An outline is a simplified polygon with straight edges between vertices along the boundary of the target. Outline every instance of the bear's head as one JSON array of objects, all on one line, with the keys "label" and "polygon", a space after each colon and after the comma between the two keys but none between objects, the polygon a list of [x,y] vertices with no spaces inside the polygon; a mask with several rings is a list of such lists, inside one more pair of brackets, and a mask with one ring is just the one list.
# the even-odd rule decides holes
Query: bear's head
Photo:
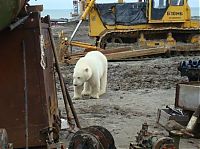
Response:
[{"label": "bear's head", "polygon": [[81,67],[80,69],[80,67],[76,69],[76,67],[73,74],[73,85],[76,86],[81,86],[85,83],[83,82],[86,82],[90,79],[92,75],[92,71],[90,67],[86,66],[88,67]]}]

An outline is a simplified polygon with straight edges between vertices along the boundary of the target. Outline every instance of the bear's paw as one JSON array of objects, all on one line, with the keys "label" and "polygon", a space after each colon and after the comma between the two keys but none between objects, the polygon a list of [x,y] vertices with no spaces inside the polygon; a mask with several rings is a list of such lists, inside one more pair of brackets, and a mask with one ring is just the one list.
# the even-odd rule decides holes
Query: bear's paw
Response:
[{"label": "bear's paw", "polygon": [[79,96],[75,96],[71,99],[75,100],[79,100],[83,97]]},{"label": "bear's paw", "polygon": [[85,91],[83,90],[81,94],[83,96],[90,96],[90,92],[89,91]]},{"label": "bear's paw", "polygon": [[99,99],[99,95],[97,94],[93,95],[91,95],[90,98],[93,99]]}]

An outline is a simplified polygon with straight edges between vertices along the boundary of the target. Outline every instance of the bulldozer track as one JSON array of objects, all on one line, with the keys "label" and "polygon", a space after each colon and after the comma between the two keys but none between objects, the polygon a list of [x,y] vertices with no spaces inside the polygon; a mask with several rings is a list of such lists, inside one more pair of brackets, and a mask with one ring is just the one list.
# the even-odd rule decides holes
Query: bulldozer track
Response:
[{"label": "bulldozer track", "polygon": [[[127,38],[131,39],[132,38],[131,42],[127,42],[130,43],[135,43],[139,39],[140,33],[142,33],[146,35],[159,34],[159,33],[167,35],[167,33],[171,32],[173,34],[182,34],[183,38],[181,39],[186,40],[192,35],[199,35],[200,33],[200,29],[198,28],[187,28],[169,27],[164,27],[166,28],[161,28],[157,29],[157,28],[146,29],[128,30],[111,30],[106,32],[101,36],[97,42],[97,45],[101,48],[105,49],[106,48],[106,44],[109,43],[109,39],[110,39],[114,38],[119,37],[123,39]],[[180,38],[179,40],[181,40]]]}]

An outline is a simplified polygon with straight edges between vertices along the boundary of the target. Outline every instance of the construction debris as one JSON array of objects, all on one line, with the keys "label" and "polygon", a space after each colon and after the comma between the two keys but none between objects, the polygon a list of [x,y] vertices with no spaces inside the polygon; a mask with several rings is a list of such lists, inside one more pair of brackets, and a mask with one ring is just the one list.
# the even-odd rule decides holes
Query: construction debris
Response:
[{"label": "construction debris", "polygon": [[[62,36],[59,47],[65,47],[65,52],[61,52],[63,53],[60,55],[62,61],[60,62],[64,62],[70,64],[74,64],[89,51],[96,50],[100,51],[106,56],[108,60],[123,60],[132,58],[139,58],[141,59],[145,57],[155,57],[164,55],[165,57],[168,56],[168,57],[173,55],[186,53],[200,53],[200,48],[199,44],[190,44],[178,45],[171,47],[163,46],[151,48],[144,48],[146,49],[140,48],[141,49],[135,48],[133,45],[131,46],[122,47],[120,48],[102,49],[96,46],[92,45],[88,43],[75,41],[68,41],[67,38],[63,38]],[[85,50],[77,52],[71,52],[73,51],[69,48],[66,47],[72,47],[75,46],[85,49]]]},{"label": "construction debris", "polygon": [[[200,61],[198,60],[192,61],[194,60],[191,60],[187,61],[182,61],[179,66],[178,69],[181,73],[182,76],[187,76],[189,80],[189,82],[185,82],[177,84],[176,89],[175,106],[174,108],[166,107],[169,109],[159,109],[158,112],[158,118],[157,122],[163,126],[174,136],[179,137],[186,136],[195,137],[199,138],[200,137],[199,132],[200,132],[200,128],[198,124],[200,123],[199,116],[200,118],[200,103],[199,99],[200,93],[200,84],[199,79],[200,69]],[[172,120],[174,120],[172,125]]]},{"label": "construction debris", "polygon": [[174,140],[172,138],[168,137],[160,137],[157,135],[148,131],[148,124],[146,123],[145,122],[142,126],[142,128],[139,133],[138,131],[138,136],[136,136],[136,144],[131,143],[129,149],[176,149],[175,145],[174,144]]}]

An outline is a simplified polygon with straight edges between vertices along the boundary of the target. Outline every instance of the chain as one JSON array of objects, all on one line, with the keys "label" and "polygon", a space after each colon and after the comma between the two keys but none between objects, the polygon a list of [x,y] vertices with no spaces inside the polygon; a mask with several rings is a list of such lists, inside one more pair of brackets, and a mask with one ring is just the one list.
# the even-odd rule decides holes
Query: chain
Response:
[{"label": "chain", "polygon": [[46,68],[46,64],[44,58],[45,58],[44,47],[44,39],[43,35],[40,36],[41,50],[41,57],[40,64],[44,71]]}]

